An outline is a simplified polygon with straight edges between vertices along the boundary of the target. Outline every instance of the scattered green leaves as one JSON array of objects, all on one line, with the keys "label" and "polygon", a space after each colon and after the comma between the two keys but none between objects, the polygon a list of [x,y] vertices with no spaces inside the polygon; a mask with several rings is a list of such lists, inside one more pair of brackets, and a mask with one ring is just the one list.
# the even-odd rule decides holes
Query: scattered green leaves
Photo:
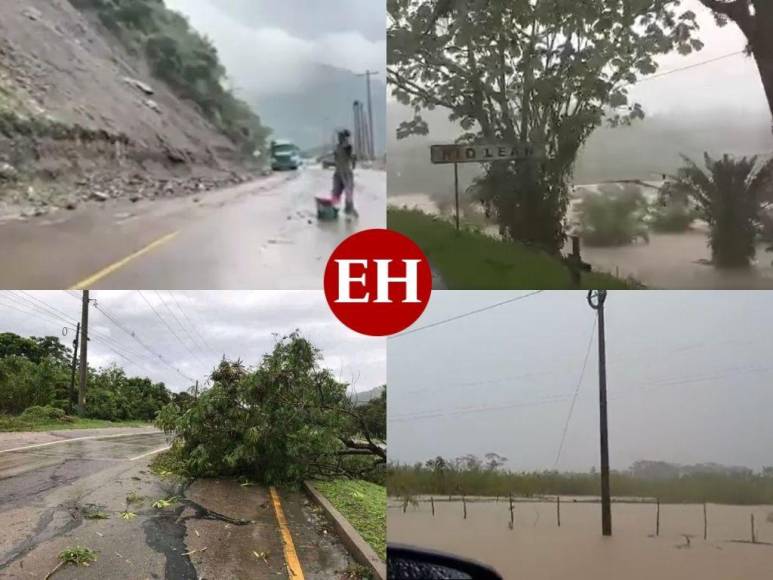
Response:
[{"label": "scattered green leaves", "polygon": [[88,566],[97,560],[96,552],[86,547],[80,546],[68,547],[60,553],[59,556],[60,561],[65,564],[70,563],[80,566]]}]

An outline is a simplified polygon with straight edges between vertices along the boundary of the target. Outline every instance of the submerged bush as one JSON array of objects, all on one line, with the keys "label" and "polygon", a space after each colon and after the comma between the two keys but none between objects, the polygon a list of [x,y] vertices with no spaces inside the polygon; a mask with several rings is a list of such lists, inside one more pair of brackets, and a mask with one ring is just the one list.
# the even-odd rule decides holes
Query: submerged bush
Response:
[{"label": "submerged bush", "polygon": [[627,245],[639,239],[648,241],[649,237],[644,219],[647,209],[647,202],[639,187],[627,184],[623,186],[617,185],[601,186],[598,194],[587,191],[583,192],[578,207],[578,221],[580,236],[586,244],[594,246],[608,246]]}]

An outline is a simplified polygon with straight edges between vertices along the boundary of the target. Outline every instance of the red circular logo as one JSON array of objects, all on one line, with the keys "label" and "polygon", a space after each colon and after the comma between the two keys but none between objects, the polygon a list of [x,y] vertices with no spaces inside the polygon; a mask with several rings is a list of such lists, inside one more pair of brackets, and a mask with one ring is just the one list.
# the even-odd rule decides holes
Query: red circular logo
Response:
[{"label": "red circular logo", "polygon": [[324,288],[327,301],[332,311],[343,324],[360,333],[372,336],[386,336],[400,332],[417,320],[428,304],[432,286],[431,270],[425,255],[414,242],[402,234],[386,229],[370,229],[352,235],[339,244],[329,258],[324,275]]}]

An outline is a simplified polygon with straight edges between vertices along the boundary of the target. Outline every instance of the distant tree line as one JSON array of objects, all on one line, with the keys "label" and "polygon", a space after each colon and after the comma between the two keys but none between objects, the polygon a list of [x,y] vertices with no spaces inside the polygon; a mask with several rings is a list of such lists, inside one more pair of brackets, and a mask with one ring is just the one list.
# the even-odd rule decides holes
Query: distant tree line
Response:
[{"label": "distant tree line", "polygon": [[263,151],[269,131],[247,104],[236,97],[226,85],[226,72],[211,41],[194,30],[184,16],[165,7],[163,0],[70,0],[79,9],[94,11],[102,23],[118,37],[130,51],[146,58],[154,75],[166,83],[178,95],[195,103],[206,117],[238,146],[244,155],[251,155],[256,151]]},{"label": "distant tree line", "polygon": [[[55,337],[24,337],[7,332],[0,334],[0,415],[20,415],[31,408],[43,407],[61,411],[35,411],[30,414],[47,418],[60,418],[75,411],[70,389],[71,377],[72,350],[64,345]],[[112,366],[102,369],[88,368],[87,402],[84,417],[107,420],[137,420],[152,421],[160,409],[175,397],[163,384],[154,382],[147,378],[131,377],[119,366]]]},{"label": "distant tree line", "polygon": [[[450,459],[439,457],[413,465],[390,463],[387,469],[387,489],[390,496],[439,495],[521,496],[560,495],[600,496],[600,480],[594,469],[589,473],[565,473],[556,471],[514,472],[502,469],[505,459],[495,454],[489,454],[483,459],[472,456]],[[635,476],[628,472],[613,471],[611,475],[612,495],[616,497],[645,498],[658,498],[663,502],[711,502],[740,505],[773,504],[773,469],[767,468],[760,473],[746,472],[731,473],[693,472],[686,474],[648,479]]]}]

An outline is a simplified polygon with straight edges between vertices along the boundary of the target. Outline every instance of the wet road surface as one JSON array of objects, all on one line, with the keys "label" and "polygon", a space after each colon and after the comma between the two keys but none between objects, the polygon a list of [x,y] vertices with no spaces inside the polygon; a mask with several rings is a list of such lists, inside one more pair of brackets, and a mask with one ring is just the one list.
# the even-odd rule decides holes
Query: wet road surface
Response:
[{"label": "wet road surface", "polygon": [[[191,483],[172,477],[161,478],[151,473],[147,465],[155,453],[169,445],[165,434],[151,429],[109,429],[62,432],[0,435],[0,521],[4,530],[0,537],[0,578],[43,578],[57,567],[59,552],[76,544],[96,551],[98,560],[87,567],[63,566],[51,577],[57,579],[194,579],[289,578],[287,547],[269,490],[259,486],[243,486],[232,480],[198,480]],[[329,529],[324,518],[299,492],[275,490],[297,561],[305,578],[342,579],[351,562],[346,551]],[[179,497],[169,508],[157,509],[151,504],[159,498]],[[99,512],[107,519],[90,519],[88,515]],[[136,514],[128,520],[122,518],[123,511]]]},{"label": "wet road surface", "polygon": [[385,226],[386,172],[366,169],[356,171],[355,203],[361,216],[356,220],[317,221],[314,196],[330,194],[332,171],[311,166],[296,172],[278,173],[245,184],[193,196],[133,203],[127,200],[90,203],[73,212],[61,210],[46,217],[0,223],[0,247],[8,250],[0,253],[0,288],[52,289],[83,287],[110,289],[252,289],[256,288],[319,289],[327,258],[340,241],[358,230]]}]

